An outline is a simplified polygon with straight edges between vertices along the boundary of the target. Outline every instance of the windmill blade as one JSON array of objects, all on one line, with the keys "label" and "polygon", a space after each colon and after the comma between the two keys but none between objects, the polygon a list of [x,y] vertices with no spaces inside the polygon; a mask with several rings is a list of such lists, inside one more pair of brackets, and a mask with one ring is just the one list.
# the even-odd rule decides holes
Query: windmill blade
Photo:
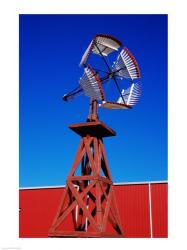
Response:
[{"label": "windmill blade", "polygon": [[93,40],[92,40],[88,47],[83,55],[80,63],[79,66],[81,66],[85,65],[88,58],[94,45],[94,44]]},{"label": "windmill blade", "polygon": [[120,53],[117,58],[117,59],[114,63],[112,67],[113,68],[113,72],[115,72],[115,75],[120,77],[123,78],[127,79],[129,78],[133,80],[133,79],[140,78],[140,72],[138,64],[134,57],[127,48],[124,48]]},{"label": "windmill blade", "polygon": [[[65,101],[68,101],[75,98],[76,97],[80,96],[80,95],[84,94],[84,91],[81,85],[78,86],[78,87],[68,93],[65,94],[62,99]],[[108,74],[103,77],[98,80],[102,83],[100,84],[106,84],[109,80],[110,78]]]},{"label": "windmill blade", "polygon": [[103,108],[112,109],[110,110],[115,109],[128,109],[132,108],[132,107],[123,103],[114,102],[108,101],[103,101],[102,104],[99,104],[99,107]]},{"label": "windmill blade", "polygon": [[[128,89],[124,90],[122,90],[122,95],[125,101],[125,104],[132,107],[133,106],[138,102],[141,95],[141,85],[137,83],[133,83]],[[121,96],[120,96],[117,102],[117,103],[124,104],[123,100],[122,100]]]},{"label": "windmill blade", "polygon": [[122,44],[119,40],[112,36],[111,35],[97,34],[91,42],[83,55],[81,60],[80,65],[81,66],[85,65],[88,58],[91,52],[92,52],[95,54],[102,56],[108,56],[111,52],[116,51],[117,51]]},{"label": "windmill blade", "polygon": [[107,35],[99,34],[95,36],[94,43],[95,45],[92,50],[94,54],[100,54],[100,50],[103,56],[109,56],[107,55],[114,51],[117,51],[118,49],[122,44],[121,42],[114,37],[110,35]]},{"label": "windmill blade", "polygon": [[91,67],[92,66],[86,66],[88,67],[84,68],[84,73],[82,77],[81,77],[79,82],[82,88],[83,89],[86,96],[99,100],[104,100],[104,92],[102,88],[101,82],[97,76],[94,71]]}]

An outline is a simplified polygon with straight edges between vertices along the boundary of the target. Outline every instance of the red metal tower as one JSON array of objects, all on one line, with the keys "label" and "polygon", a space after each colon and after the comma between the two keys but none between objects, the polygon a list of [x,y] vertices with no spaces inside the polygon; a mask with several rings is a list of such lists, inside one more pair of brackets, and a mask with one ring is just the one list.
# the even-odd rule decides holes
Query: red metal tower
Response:
[{"label": "red metal tower", "polygon": [[[121,225],[120,218],[117,206],[111,175],[109,170],[103,143],[103,138],[117,135],[114,131],[98,120],[97,111],[97,101],[92,99],[91,103],[89,116],[87,122],[78,124],[73,124],[68,127],[82,137],[71,169],[67,178],[65,191],[58,211],[51,228],[49,234],[50,237],[124,237]],[[70,221],[68,229],[63,227],[63,222],[67,219]]]}]

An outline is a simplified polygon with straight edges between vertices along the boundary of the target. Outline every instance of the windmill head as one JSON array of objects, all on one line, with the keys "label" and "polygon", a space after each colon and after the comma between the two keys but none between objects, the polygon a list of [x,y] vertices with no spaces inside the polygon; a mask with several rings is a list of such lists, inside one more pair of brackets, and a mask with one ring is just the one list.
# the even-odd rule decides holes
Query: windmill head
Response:
[{"label": "windmill head", "polygon": [[[97,34],[93,39],[84,53],[82,57],[80,62],[80,66],[84,68],[84,72],[82,76],[79,81],[79,86],[75,89],[62,97],[64,101],[68,101],[82,94],[92,99],[93,100],[97,100],[100,108],[115,109],[130,109],[138,102],[141,95],[140,70],[137,62],[135,58],[131,53],[126,47],[121,49],[120,54],[118,51],[122,46],[122,42],[110,35]],[[89,61],[91,53],[100,57],[103,61],[107,69],[97,68],[92,67]],[[109,85],[109,90],[111,85],[115,86],[115,90],[119,97],[115,100],[108,100],[106,96],[106,90],[103,89],[104,84]],[[111,66],[107,57],[112,53],[118,53],[115,61]],[[114,94],[112,91],[112,96]]]}]

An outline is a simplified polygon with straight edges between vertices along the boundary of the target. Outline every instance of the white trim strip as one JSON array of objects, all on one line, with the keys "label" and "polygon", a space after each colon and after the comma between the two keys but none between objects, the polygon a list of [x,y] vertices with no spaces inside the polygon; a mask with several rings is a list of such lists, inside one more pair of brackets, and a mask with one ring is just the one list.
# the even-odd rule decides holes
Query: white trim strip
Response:
[{"label": "white trim strip", "polygon": [[136,182],[126,182],[112,183],[115,185],[136,185],[147,184],[151,183],[149,184],[158,184],[156,183],[161,184],[168,183],[168,181],[166,180],[163,180],[159,181],[150,181]]},{"label": "white trim strip", "polygon": [[58,186],[43,186],[29,187],[20,187],[19,190],[23,190],[38,189],[47,189],[51,188],[49,189],[62,188],[66,186],[64,185],[60,185]]},{"label": "white trim strip", "polygon": [[[161,184],[168,183],[168,181],[167,180],[163,180],[161,181],[152,181],[136,182],[126,182],[112,183],[116,186],[121,185],[134,185],[149,184],[149,183],[152,184]],[[62,188],[66,186],[64,185],[55,185],[57,186],[53,185],[55,186],[44,186],[28,187],[20,187],[19,190],[37,189],[47,189],[51,188],[49,189],[56,188]]]},{"label": "white trim strip", "polygon": [[[75,214],[75,218],[77,224],[78,218],[78,205],[76,205],[75,212],[76,210]],[[79,192],[79,186],[77,186],[77,192]]]},{"label": "white trim strip", "polygon": [[149,200],[149,211],[150,225],[150,237],[153,238],[153,234],[152,219],[152,207],[151,192],[151,183],[149,182],[148,186]]}]

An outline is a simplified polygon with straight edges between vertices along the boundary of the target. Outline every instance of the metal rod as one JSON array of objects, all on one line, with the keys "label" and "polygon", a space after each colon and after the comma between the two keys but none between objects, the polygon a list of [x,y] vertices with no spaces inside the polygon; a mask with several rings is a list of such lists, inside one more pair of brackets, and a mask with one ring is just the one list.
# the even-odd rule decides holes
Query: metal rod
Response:
[{"label": "metal rod", "polygon": [[126,103],[120,89],[117,81],[115,78],[115,76],[112,77],[112,78],[114,81],[119,92],[122,99],[125,105],[125,103]]},{"label": "metal rod", "polygon": [[98,71],[108,74],[108,72],[102,70],[92,67],[95,71]]},{"label": "metal rod", "polygon": [[[96,43],[95,45],[103,59],[109,70],[109,73],[113,72],[112,71],[110,68],[109,64],[108,63],[104,57],[102,53]],[[113,79],[115,83],[121,97],[125,105],[125,103],[126,103],[124,99],[118,84],[116,78],[115,80],[115,76],[113,75],[112,75],[112,79]]]},{"label": "metal rod", "polygon": [[109,71],[110,73],[111,71],[110,67],[108,63],[104,57],[102,53],[96,43],[95,44],[96,48],[98,49],[99,53],[102,57]]}]

